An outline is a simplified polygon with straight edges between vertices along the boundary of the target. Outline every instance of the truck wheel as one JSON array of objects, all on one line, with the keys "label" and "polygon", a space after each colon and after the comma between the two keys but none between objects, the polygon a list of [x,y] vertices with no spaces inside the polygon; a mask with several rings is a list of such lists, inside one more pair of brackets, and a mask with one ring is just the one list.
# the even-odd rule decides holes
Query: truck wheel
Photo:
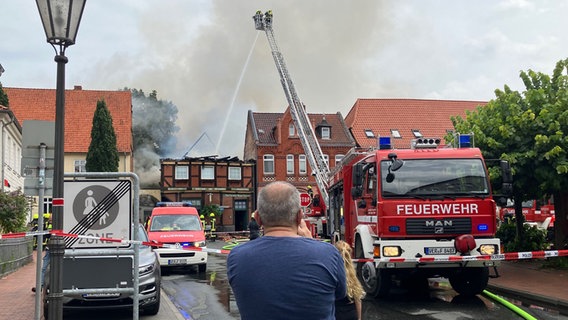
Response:
[{"label": "truck wheel", "polygon": [[[386,297],[390,290],[392,282],[390,272],[384,269],[379,269],[375,268],[374,262],[358,262],[356,266],[357,274],[366,293],[374,297]],[[359,239],[357,239],[355,249],[356,258],[361,259],[365,258],[363,253],[362,246]]]},{"label": "truck wheel", "polygon": [[392,281],[389,271],[384,269],[376,269],[373,262],[366,262],[361,264],[360,262],[361,266],[358,265],[357,271],[361,281],[361,283],[366,293],[376,298],[378,297],[381,298],[388,296],[391,287]]},{"label": "truck wheel", "polygon": [[489,275],[489,271],[487,267],[478,267],[474,268],[466,268],[459,270],[453,275],[449,277],[449,281],[453,289],[461,295],[466,296],[473,296],[482,293],[485,289],[488,283]]},{"label": "truck wheel", "polygon": [[202,273],[206,271],[207,267],[207,265],[205,264],[202,264],[198,265],[198,272]]}]

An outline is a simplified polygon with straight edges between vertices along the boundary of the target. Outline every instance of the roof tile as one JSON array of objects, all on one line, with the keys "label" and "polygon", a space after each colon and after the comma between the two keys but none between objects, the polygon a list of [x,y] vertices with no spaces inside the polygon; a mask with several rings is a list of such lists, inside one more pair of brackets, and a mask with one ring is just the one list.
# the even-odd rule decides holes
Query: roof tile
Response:
[{"label": "roof tile", "polygon": [[351,129],[356,140],[361,147],[376,147],[376,138],[368,138],[365,134],[365,129],[371,129],[376,136],[391,136],[391,129],[397,129],[403,138],[398,139],[392,138],[393,146],[397,148],[409,148],[411,140],[416,138],[412,133],[412,129],[418,129],[424,137],[442,138],[447,134],[446,130],[453,130],[453,125],[450,119],[451,115],[465,117],[466,110],[474,110],[479,106],[484,106],[488,102],[480,101],[429,100],[411,99],[358,99],[355,103],[345,119],[346,126]]},{"label": "roof tile", "polygon": [[[97,101],[104,99],[113,119],[113,124],[117,140],[117,147],[119,152],[132,153],[132,101],[130,91],[115,91],[83,90],[78,86],[73,90],[65,90],[65,136],[64,151],[70,153],[74,152],[81,153],[87,153],[90,144],[92,123]],[[36,120],[55,121],[55,100],[56,90],[48,89],[7,88],[3,88],[9,99],[9,106],[20,123],[26,120]]]}]

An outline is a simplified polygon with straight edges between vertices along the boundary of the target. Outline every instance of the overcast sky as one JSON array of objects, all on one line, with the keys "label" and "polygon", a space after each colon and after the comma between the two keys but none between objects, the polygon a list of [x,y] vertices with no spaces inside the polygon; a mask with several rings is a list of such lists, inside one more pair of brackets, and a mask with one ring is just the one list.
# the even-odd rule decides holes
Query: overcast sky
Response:
[{"label": "overcast sky", "polygon": [[[345,117],[357,98],[404,98],[470,100],[489,100],[494,98],[494,90],[508,85],[515,90],[523,90],[518,72],[529,69],[551,74],[556,62],[568,57],[567,1],[525,0],[432,1],[428,0],[388,1],[368,0],[349,1],[345,0],[218,0],[87,0],[75,46],[67,48],[66,89],[80,84],[84,90],[117,90],[125,87],[141,89],[147,94],[156,89],[159,99],[173,102],[179,108],[177,150],[172,150],[171,157],[181,157],[205,132],[207,136],[192,149],[192,154],[242,157],[243,151],[247,111],[284,112],[287,104],[265,34],[255,29],[252,17],[257,10],[273,10],[275,36],[299,95],[310,113],[340,113]],[[0,63],[5,70],[0,79],[4,87],[55,89],[56,77],[55,51],[46,41],[35,0],[2,0],[0,7]]]}]

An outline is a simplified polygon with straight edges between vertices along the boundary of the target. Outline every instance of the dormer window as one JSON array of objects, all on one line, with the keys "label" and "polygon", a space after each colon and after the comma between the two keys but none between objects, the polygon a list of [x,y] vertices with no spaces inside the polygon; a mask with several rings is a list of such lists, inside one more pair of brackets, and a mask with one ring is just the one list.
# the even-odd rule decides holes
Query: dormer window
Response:
[{"label": "dormer window", "polygon": [[294,124],[291,122],[289,125],[289,137],[294,137],[296,134],[296,132]]},{"label": "dormer window", "polygon": [[323,139],[327,140],[331,139],[331,126],[326,120],[325,115],[322,120],[316,127],[316,131],[319,135],[321,139]]},{"label": "dormer window", "polygon": [[375,135],[371,129],[365,129],[364,131],[367,138],[375,138]]},{"label": "dormer window", "polygon": [[331,131],[329,127],[321,127],[321,138],[329,140],[331,135],[330,136],[330,131]]},{"label": "dormer window", "polygon": [[419,129],[411,129],[412,132],[415,138],[419,138],[423,137],[423,136]]}]

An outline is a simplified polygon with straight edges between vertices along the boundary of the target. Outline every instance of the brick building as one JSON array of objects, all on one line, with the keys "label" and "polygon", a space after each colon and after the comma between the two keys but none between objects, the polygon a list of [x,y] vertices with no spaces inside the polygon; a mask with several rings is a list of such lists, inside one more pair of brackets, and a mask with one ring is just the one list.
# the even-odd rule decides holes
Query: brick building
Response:
[{"label": "brick building", "polygon": [[[308,186],[317,186],[307,159],[288,107],[284,113],[272,113],[248,112],[244,151],[244,160],[252,160],[257,162],[257,172],[258,190],[270,182],[278,180],[290,182],[302,192],[306,191]],[[355,142],[348,130],[341,114],[316,114],[310,113],[308,115],[326,161],[331,169],[351,148],[355,146]]]},{"label": "brick building", "polygon": [[229,157],[219,158],[211,156],[205,157],[174,159],[161,159],[161,200],[178,202],[183,201],[189,201],[199,210],[208,205],[218,205],[222,210],[221,218],[217,220],[218,231],[242,231],[247,229],[250,214],[254,211],[256,196],[256,163],[252,161],[243,161],[235,157]]}]

